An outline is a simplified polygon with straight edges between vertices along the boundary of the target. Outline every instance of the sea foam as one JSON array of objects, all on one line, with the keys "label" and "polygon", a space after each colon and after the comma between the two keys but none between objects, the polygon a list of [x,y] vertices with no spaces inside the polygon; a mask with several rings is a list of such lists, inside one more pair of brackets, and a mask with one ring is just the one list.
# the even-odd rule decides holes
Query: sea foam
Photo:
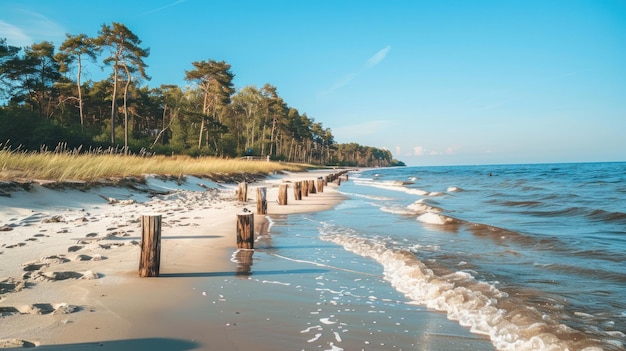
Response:
[{"label": "sea foam", "polygon": [[[330,224],[325,224],[320,231],[322,240],[333,242],[342,246],[348,251],[377,260],[384,268],[384,277],[397,290],[402,293],[414,303],[446,313],[449,318],[468,328],[474,333],[488,336],[498,350],[538,350],[547,351],[568,349],[567,344],[545,329],[546,321],[539,317],[535,318],[529,314],[520,319],[520,312],[507,310],[499,306],[499,301],[508,298],[507,294],[497,289],[494,285],[476,280],[472,274],[464,271],[453,272],[439,277],[410,251],[390,249],[380,242],[362,238],[348,228],[339,229]],[[566,327],[559,325],[555,327]]]}]

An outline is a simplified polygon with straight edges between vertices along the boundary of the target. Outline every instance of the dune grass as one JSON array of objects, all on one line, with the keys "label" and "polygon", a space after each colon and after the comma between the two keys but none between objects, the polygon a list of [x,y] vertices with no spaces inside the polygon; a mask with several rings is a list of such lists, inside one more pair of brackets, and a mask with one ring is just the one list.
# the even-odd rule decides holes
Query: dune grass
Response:
[{"label": "dune grass", "polygon": [[146,157],[122,155],[84,154],[75,155],[62,153],[37,153],[9,151],[11,150],[0,150],[0,179],[9,181],[19,179],[62,181],[74,180],[85,181],[93,181],[110,178],[131,177],[140,177],[147,174],[166,175],[178,176],[183,175],[205,176],[246,173],[257,174],[270,174],[277,171],[303,171],[311,167],[305,165],[274,162],[216,158],[210,157],[194,158],[186,156],[158,156]]}]

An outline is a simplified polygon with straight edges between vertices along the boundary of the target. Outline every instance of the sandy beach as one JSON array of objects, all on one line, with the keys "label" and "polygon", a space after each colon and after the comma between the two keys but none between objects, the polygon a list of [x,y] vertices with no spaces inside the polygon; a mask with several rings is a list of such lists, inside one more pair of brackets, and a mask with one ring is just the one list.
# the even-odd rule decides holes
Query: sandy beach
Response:
[{"label": "sandy beach", "polygon": [[[235,185],[217,184],[209,180],[189,177],[180,185],[177,181],[148,177],[146,183],[133,188],[104,186],[87,189],[52,189],[36,184],[29,190],[16,190],[0,199],[0,348],[36,347],[46,350],[133,350],[140,349],[163,350],[229,350],[255,348],[261,343],[270,349],[294,349],[289,336],[280,334],[284,323],[289,323],[289,319],[265,315],[246,302],[248,294],[270,297],[277,284],[257,284],[268,291],[249,291],[246,282],[274,272],[255,271],[253,275],[240,273],[250,271],[250,265],[238,262],[236,244],[236,215],[246,208],[256,213],[256,187],[262,186],[268,189],[268,216],[328,209],[339,203],[343,197],[336,191],[337,184],[329,184],[322,193],[312,194],[296,202],[290,187],[288,205],[281,206],[276,203],[279,184],[311,179],[331,173],[331,170],[273,176],[249,186],[247,203],[237,202]],[[141,234],[140,215],[161,214],[163,219],[160,277],[155,278],[139,278],[138,273]],[[261,241],[269,223],[263,215],[255,215],[255,231]],[[280,300],[271,302],[280,308]]]}]

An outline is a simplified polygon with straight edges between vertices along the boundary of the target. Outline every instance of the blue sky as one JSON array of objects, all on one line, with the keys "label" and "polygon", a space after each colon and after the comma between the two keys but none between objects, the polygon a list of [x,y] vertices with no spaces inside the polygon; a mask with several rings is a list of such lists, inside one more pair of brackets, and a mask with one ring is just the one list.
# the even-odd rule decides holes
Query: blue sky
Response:
[{"label": "blue sky", "polygon": [[[184,71],[192,68],[192,61],[223,60],[231,64],[237,88],[271,83],[288,104],[332,129],[338,143],[352,142],[389,149],[395,157],[411,165],[437,165],[604,161],[626,161],[626,0],[502,1],[333,1],[329,0],[257,1],[160,0],[145,1],[1,0],[0,5],[0,35],[13,45],[24,46],[46,39],[60,45],[66,33],[96,36],[102,23],[121,22],[133,31],[152,52],[147,61],[151,87],[167,84],[185,85]],[[103,73],[95,66],[88,71],[93,79],[101,79]]]}]

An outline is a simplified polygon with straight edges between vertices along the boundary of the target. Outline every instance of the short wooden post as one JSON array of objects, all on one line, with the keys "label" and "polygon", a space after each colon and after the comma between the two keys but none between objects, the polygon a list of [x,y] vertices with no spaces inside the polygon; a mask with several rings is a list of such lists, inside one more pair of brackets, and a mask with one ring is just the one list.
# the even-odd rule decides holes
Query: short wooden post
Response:
[{"label": "short wooden post", "polygon": [[257,214],[267,214],[267,205],[266,192],[266,188],[264,187],[261,187],[257,188]]},{"label": "short wooden post", "polygon": [[139,266],[139,277],[158,277],[160,268],[161,231],[161,215],[141,215],[142,233],[141,250]]},{"label": "short wooden post", "polygon": [[252,249],[254,248],[254,213],[244,213],[242,214],[237,214],[237,248]]},{"label": "short wooden post", "polygon": [[302,200],[302,182],[300,181],[296,181],[298,182],[294,182],[294,199],[297,200]]},{"label": "short wooden post", "polygon": [[309,192],[310,194],[314,194],[318,191],[316,191],[315,182],[314,180],[309,180],[308,183],[309,188]]},{"label": "short wooden post", "polygon": [[323,178],[318,178],[317,183],[317,190],[319,193],[323,193],[324,183]]},{"label": "short wooden post", "polygon": [[238,188],[238,201],[241,202],[246,202],[247,200],[247,183],[245,182],[240,182]]},{"label": "short wooden post", "polygon": [[288,201],[287,197],[287,193],[288,185],[286,184],[281,184],[280,186],[279,184],[278,203],[280,205],[287,205]]}]

